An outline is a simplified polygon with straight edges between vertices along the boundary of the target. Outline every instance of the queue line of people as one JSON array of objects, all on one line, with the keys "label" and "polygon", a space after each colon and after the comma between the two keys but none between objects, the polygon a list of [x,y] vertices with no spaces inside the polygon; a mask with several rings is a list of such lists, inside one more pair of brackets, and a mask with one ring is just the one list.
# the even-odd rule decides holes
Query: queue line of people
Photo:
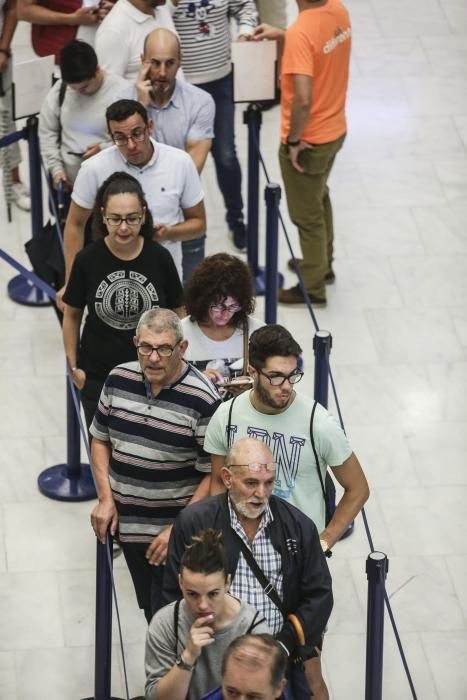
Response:
[{"label": "queue line of people", "polygon": [[[211,691],[230,697],[229,685],[221,685],[222,654],[231,638],[257,631],[251,625],[256,620],[277,639],[289,667],[286,690],[291,698],[329,698],[320,663],[324,634],[332,607],[332,584],[325,558],[369,496],[361,465],[331,414],[294,390],[304,373],[299,367],[300,347],[283,326],[263,326],[253,318],[254,302],[250,273],[242,261],[223,254],[203,260],[206,220],[199,174],[211,149],[226,210],[226,220],[238,250],[244,249],[246,237],[241,190],[241,173],[235,148],[230,56],[230,14],[238,21],[238,40],[285,39],[281,163],[292,218],[299,228],[304,259],[301,265],[313,302],[322,304],[332,270],[332,218],[327,179],[345,135],[345,97],[351,28],[339,0],[297,0],[300,16],[292,31],[258,24],[253,0],[173,1],[173,31],[152,23],[165,3],[157,0],[122,0],[74,11],[73,25],[99,26],[95,50],[76,39],[55,54],[62,59],[62,80],[50,94],[49,146],[55,152],[55,186],[61,178],[73,192],[65,229],[67,280],[58,297],[65,308],[64,343],[76,386],[80,388],[92,442],[92,457],[100,498],[91,515],[92,527],[103,542],[108,529],[119,538],[139,602],[148,622],[146,698],[198,697]],[[127,23],[121,38],[123,69],[112,71],[112,59],[99,49],[122,20]],[[326,518],[324,479],[328,465],[345,492],[331,518]],[[63,128],[86,133],[87,117],[98,126],[78,141],[62,139]],[[285,685],[283,671],[270,680],[271,697],[280,697]],[[44,26],[49,16],[36,2],[21,1]],[[298,288],[278,292],[283,304],[304,301]],[[337,118],[320,130],[313,127],[326,121],[330,105],[337,109]],[[324,45],[322,59],[308,44],[307,34]],[[133,79],[129,85],[108,76],[113,72]],[[81,53],[88,70],[80,73],[75,57]],[[329,76],[339,74],[338,91],[330,89]],[[80,328],[85,306],[89,313],[80,339]],[[87,234],[98,240],[83,249]],[[309,188],[311,207],[301,206]],[[139,41],[129,41],[137,24]],[[209,556],[195,556],[199,544]],[[183,301],[181,278],[187,283]],[[122,100],[115,92],[128,89]],[[330,134],[331,146],[321,140]],[[221,534],[226,552],[221,556]],[[316,21],[325,29],[315,32]]]}]

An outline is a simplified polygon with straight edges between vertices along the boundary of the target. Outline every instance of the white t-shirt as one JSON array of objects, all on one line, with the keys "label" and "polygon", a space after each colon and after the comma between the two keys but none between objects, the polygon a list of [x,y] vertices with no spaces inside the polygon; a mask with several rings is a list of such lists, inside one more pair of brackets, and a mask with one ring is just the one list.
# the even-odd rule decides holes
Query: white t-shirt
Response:
[{"label": "white t-shirt", "polygon": [[[141,64],[141,57],[146,36],[155,29],[162,27],[169,29],[177,34],[170,12],[166,6],[156,7],[154,16],[142,12],[126,0],[118,0],[99,26],[95,39],[95,47],[100,67],[129,79],[135,80]],[[182,77],[179,73],[177,77]]]},{"label": "white t-shirt", "polygon": [[[310,439],[310,420],[314,401],[305,395],[297,393],[294,401],[286,411],[272,415],[259,412],[252,406],[249,391],[238,396],[234,401],[231,416],[229,433],[231,444],[244,437],[259,439],[270,447],[277,465],[276,478],[273,493],[291,503],[313,520],[320,533],[325,527],[325,505]],[[323,480],[327,466],[337,467],[343,464],[350,456],[352,451],[347,438],[334,417],[321,405],[317,404],[313,425],[313,434]],[[231,400],[220,405],[210,420],[205,437],[204,450],[210,454],[223,455],[227,454],[227,429]]]},{"label": "white t-shirt", "polygon": [[[182,150],[163,144],[157,144],[151,139],[154,149],[152,159],[142,168],[133,165],[124,159],[117,146],[113,146],[84,161],[80,168],[74,186],[72,198],[77,205],[85,209],[93,208],[98,189],[107,177],[117,171],[123,171],[133,176],[140,182],[154,220],[154,224],[174,225],[184,220],[183,209],[191,208],[203,200],[204,195],[198,173],[190,156]],[[181,277],[181,243],[177,241],[163,243],[172,255],[178,271]]]},{"label": "white t-shirt", "polygon": [[[202,371],[207,368],[217,369],[225,377],[230,378],[241,374],[243,362],[243,326],[236,328],[232,336],[224,341],[213,340],[204,334],[197,322],[192,320],[188,316],[181,320],[184,337],[189,343],[185,355],[185,359]],[[264,323],[252,317],[248,317],[248,333],[249,337],[257,329],[262,327]]]}]

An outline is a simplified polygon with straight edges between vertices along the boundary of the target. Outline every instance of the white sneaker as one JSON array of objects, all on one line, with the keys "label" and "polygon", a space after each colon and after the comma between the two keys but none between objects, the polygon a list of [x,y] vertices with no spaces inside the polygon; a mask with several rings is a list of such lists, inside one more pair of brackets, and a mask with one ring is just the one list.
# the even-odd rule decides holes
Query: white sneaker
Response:
[{"label": "white sneaker", "polygon": [[20,182],[21,183],[13,183],[12,188],[13,200],[19,208],[25,211],[31,211],[31,205],[30,194],[28,189],[25,184]]}]

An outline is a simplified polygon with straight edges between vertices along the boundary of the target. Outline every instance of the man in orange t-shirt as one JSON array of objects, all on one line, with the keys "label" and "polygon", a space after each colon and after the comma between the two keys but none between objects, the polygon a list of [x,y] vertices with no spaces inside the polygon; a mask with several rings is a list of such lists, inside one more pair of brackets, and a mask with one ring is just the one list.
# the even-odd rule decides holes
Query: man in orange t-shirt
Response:
[{"label": "man in orange t-shirt", "polygon": [[[326,302],[325,284],[334,282],[334,273],[332,269],[333,249],[332,211],[327,182],[336,155],[343,143],[346,133],[345,105],[348,80],[351,42],[351,27],[348,12],[339,0],[297,0],[299,16],[286,32],[281,74],[281,145],[279,155],[290,215],[294,224],[298,227],[303,258],[300,267],[305,286],[314,305],[324,306]],[[290,289],[279,289],[279,302],[287,304],[303,303],[304,298],[297,284]]]}]

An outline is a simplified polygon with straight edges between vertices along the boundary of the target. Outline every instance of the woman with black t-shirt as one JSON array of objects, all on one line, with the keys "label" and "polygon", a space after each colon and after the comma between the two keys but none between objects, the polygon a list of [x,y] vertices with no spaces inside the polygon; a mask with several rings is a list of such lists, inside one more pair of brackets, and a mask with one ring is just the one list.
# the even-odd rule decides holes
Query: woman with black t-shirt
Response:
[{"label": "woman with black t-shirt", "polygon": [[[171,254],[162,246],[153,240],[153,221],[139,182],[127,173],[118,172],[111,175],[99,189],[93,213],[93,233],[97,240],[77,253],[63,299],[66,304],[63,325],[63,337],[66,356],[73,375],[73,382],[81,392],[81,399],[88,428],[92,422],[102,387],[109,373],[116,365],[137,359],[132,337],[142,312],[154,307],[164,307],[181,313],[183,292],[179,277]],[[88,311],[80,340],[80,329],[85,307]]]}]

